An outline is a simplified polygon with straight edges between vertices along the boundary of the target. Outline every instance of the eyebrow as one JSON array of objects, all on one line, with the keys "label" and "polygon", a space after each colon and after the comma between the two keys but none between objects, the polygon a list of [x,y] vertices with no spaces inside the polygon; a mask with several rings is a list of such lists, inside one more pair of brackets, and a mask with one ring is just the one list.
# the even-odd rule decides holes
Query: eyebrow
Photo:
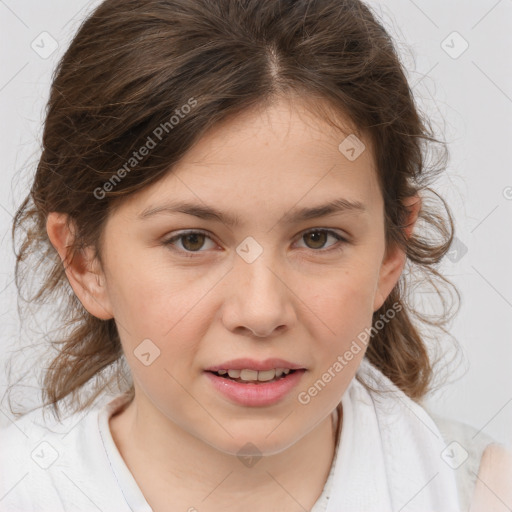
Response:
[{"label": "eyebrow", "polygon": [[[159,206],[149,207],[138,214],[137,218],[144,220],[159,214],[163,214],[182,213],[194,216],[204,220],[211,220],[223,223],[231,227],[235,227],[241,224],[240,218],[235,214],[227,212],[222,212],[213,207],[184,201],[178,202],[169,202]],[[337,214],[352,213],[360,214],[368,212],[365,206],[361,201],[353,201],[343,198],[337,198],[325,204],[298,209],[294,208],[284,214],[280,221],[286,224],[291,224],[320,217]]]}]

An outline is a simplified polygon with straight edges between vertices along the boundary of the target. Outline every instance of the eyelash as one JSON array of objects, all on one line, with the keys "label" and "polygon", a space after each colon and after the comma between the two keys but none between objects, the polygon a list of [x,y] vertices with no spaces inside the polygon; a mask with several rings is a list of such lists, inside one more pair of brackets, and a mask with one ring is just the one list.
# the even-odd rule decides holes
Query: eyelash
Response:
[{"label": "eyelash", "polygon": [[[198,257],[203,251],[189,251],[181,249],[177,249],[172,245],[175,241],[192,234],[200,234],[204,235],[211,240],[214,241],[207,232],[200,230],[189,230],[191,231],[186,231],[172,237],[164,241],[163,244],[172,250],[179,253],[185,257],[191,258]],[[338,252],[344,249],[344,245],[348,243],[348,240],[335,231],[328,229],[311,229],[303,232],[299,239],[308,234],[313,233],[326,233],[333,236],[339,242],[327,249],[309,249],[312,251],[318,253],[325,253]]]}]

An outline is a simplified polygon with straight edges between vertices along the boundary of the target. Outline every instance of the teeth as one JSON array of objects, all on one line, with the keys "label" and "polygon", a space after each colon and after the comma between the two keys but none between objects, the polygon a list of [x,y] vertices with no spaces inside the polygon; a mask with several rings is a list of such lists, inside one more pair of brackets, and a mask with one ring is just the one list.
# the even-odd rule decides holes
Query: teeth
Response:
[{"label": "teeth", "polygon": [[279,368],[262,371],[257,371],[248,369],[236,370],[232,369],[226,370],[220,370],[216,372],[220,375],[224,375],[227,373],[230,378],[235,379],[239,379],[243,381],[269,381],[275,378],[280,378],[283,374],[288,375],[291,370],[282,368]]},{"label": "teeth", "polygon": [[258,380],[258,371],[246,369],[244,369],[240,371],[240,379],[246,381],[251,381]]},{"label": "teeth", "polygon": [[257,380],[260,381],[269,381],[273,379],[277,376],[275,369],[270,369],[270,370],[254,372],[257,373]]}]

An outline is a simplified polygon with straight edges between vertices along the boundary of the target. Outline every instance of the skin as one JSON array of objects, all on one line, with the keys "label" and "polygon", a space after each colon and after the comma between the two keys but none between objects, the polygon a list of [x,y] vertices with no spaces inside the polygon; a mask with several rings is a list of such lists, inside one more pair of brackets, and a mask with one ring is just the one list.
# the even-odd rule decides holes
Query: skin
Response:
[{"label": "skin", "polygon": [[497,444],[490,444],[483,453],[471,503],[470,512],[510,512],[512,509],[512,451],[505,447]]},{"label": "skin", "polygon": [[[307,111],[299,101],[280,100],[268,108],[248,111],[213,128],[162,180],[125,199],[108,220],[103,233],[103,265],[93,258],[92,248],[68,263],[66,271],[70,284],[87,311],[101,319],[115,318],[135,386],[135,400],[109,422],[116,445],[153,510],[168,510],[170,494],[174,510],[270,510],[293,511],[311,508],[321,493],[332,462],[334,445],[331,415],[359,367],[365,347],[306,406],[298,402],[297,395],[311,386],[371,323],[372,317],[396,284],[405,263],[405,253],[395,248],[386,250],[384,235],[384,208],[369,140],[360,135],[367,148],[354,162],[349,160],[337,148],[351,130],[341,133]],[[212,387],[203,369],[237,357],[265,358],[278,356],[307,368],[297,388],[275,405],[262,407],[246,407],[232,403]],[[241,225],[234,227],[180,213],[156,215],[144,220],[136,218],[145,208],[159,206],[169,199],[184,199],[238,215]],[[342,213],[285,225],[280,218],[295,208],[324,204],[339,197],[364,203],[365,213]],[[64,262],[73,231],[67,229],[64,214],[50,213],[46,231]],[[137,346],[148,337],[160,349],[160,356],[148,367],[133,355]],[[249,235],[262,247],[263,253],[249,265],[235,250]],[[162,242],[187,229],[202,229],[211,235],[192,244],[183,238],[174,241],[174,251]],[[263,456],[253,467],[244,466],[236,453],[250,441]],[[347,239],[340,244],[331,234],[319,240],[303,233],[311,228],[331,229]],[[411,215],[407,235],[411,233],[422,201],[410,197]],[[190,247],[199,248],[191,259],[183,256]]]}]

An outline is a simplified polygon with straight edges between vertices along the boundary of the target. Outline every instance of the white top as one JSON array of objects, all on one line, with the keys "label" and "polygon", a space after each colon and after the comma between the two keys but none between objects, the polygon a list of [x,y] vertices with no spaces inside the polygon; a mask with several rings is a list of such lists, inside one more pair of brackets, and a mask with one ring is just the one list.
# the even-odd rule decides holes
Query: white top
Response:
[{"label": "white top", "polygon": [[[152,512],[150,507],[115,445],[109,427],[109,417],[127,401],[125,395],[120,395],[84,413],[70,415],[59,423],[51,415],[45,422],[42,409],[32,411],[0,431],[0,512],[23,511],[45,512],[76,511],[131,512]],[[382,402],[386,407],[382,409],[372,393],[365,395],[361,384],[354,378],[342,399],[343,421],[332,467],[323,492],[310,512],[340,512],[339,504],[351,504],[351,512],[375,510],[397,511],[422,510],[404,502],[399,506],[395,504],[399,492],[407,493],[407,486],[417,487],[412,471],[402,471],[397,481],[396,470],[389,463],[389,456],[398,461],[401,455],[388,446],[381,455],[378,449],[370,450],[373,442],[362,442],[364,432],[368,432],[373,420],[362,413],[365,407],[374,412],[382,432],[377,431],[375,445],[386,445],[386,435],[392,435],[382,417],[382,410],[390,411],[389,417],[393,419],[392,410],[386,400],[400,401],[417,414],[432,432],[444,435],[438,439],[444,448],[456,439],[468,451],[468,457],[454,472],[457,483],[460,505],[449,496],[451,467],[447,473],[444,468],[449,466],[443,461],[436,471],[436,477],[420,495],[427,495],[428,489],[438,482],[446,487],[436,488],[450,505],[442,510],[460,510],[464,512],[469,509],[469,495],[474,485],[474,477],[471,470],[476,472],[484,448],[492,439],[482,434],[473,439],[475,428],[438,416],[435,424],[427,412],[402,394],[400,400],[390,395]],[[399,423],[393,423],[396,432],[392,442],[404,453],[413,455],[407,436],[400,432]],[[365,359],[357,372],[362,376],[385,377]],[[426,442],[415,434],[415,443],[419,440],[421,456],[426,460],[429,456]],[[412,465],[432,468],[425,461],[412,460]],[[362,477],[363,481],[356,481],[359,467]],[[378,464],[380,460],[384,461],[382,474]],[[379,503],[381,508],[372,508],[372,503]],[[442,460],[437,452],[433,460]],[[460,453],[455,450],[456,456],[460,459]],[[391,382],[385,378],[380,382]]]}]

